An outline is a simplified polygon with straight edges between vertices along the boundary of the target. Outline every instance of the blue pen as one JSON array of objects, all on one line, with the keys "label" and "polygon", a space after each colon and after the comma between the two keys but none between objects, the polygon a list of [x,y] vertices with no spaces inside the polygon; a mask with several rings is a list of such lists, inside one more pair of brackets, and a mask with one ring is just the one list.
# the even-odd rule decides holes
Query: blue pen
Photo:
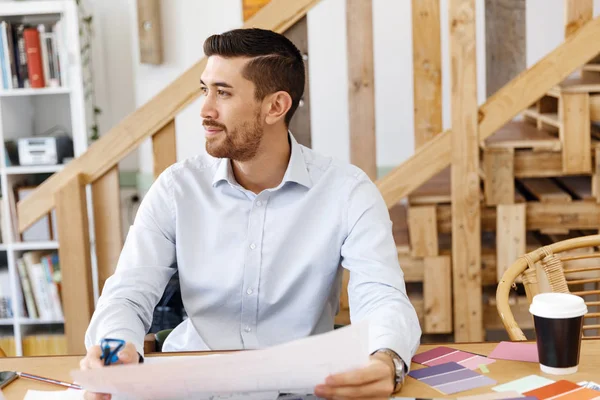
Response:
[{"label": "blue pen", "polygon": [[100,358],[104,361],[104,366],[110,365],[118,361],[118,353],[125,345],[125,340],[115,339],[106,338],[101,340],[101,344],[100,345],[102,353]]}]

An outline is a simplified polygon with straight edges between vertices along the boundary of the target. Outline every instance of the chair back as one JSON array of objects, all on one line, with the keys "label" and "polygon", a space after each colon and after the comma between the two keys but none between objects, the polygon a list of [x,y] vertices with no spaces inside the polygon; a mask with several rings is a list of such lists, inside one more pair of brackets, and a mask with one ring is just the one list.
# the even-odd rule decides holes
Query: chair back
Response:
[{"label": "chair back", "polygon": [[515,285],[519,277],[524,285],[529,304],[536,294],[551,292],[571,293],[583,297],[588,308],[588,313],[584,318],[584,337],[600,338],[600,336],[590,334],[600,330],[600,324],[594,321],[600,317],[600,253],[597,248],[600,244],[600,235],[592,235],[560,241],[537,249],[522,256],[505,271],[496,291],[496,303],[499,314],[511,340],[516,341],[527,340],[516,321],[509,304],[510,291]]}]

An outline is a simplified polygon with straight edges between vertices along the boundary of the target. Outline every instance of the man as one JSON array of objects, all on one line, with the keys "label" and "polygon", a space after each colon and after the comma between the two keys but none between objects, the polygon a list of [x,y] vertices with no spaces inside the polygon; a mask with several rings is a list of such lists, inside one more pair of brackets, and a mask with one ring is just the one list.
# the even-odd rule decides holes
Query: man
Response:
[{"label": "man", "polygon": [[[101,367],[99,341],[106,337],[123,339],[129,343],[119,357],[123,363],[137,363],[142,356],[144,335],[150,327],[153,311],[174,271],[178,269],[183,303],[189,318],[173,330],[164,344],[163,351],[261,348],[332,330],[339,303],[342,266],[350,271],[349,296],[352,321],[370,318],[371,364],[364,369],[334,376],[315,388],[316,395],[328,398],[387,397],[396,390],[419,343],[421,333],[416,314],[408,298],[391,231],[390,216],[377,188],[360,169],[322,156],[298,144],[287,128],[303,94],[305,75],[302,55],[286,37],[267,30],[247,29],[211,36],[203,44],[208,61],[200,82],[205,97],[201,112],[206,133],[206,153],[173,165],[158,178],[145,197],[127,237],[115,274],[107,281],[86,335],[87,357],[81,361],[81,368]],[[88,398],[104,398],[88,394]]]}]

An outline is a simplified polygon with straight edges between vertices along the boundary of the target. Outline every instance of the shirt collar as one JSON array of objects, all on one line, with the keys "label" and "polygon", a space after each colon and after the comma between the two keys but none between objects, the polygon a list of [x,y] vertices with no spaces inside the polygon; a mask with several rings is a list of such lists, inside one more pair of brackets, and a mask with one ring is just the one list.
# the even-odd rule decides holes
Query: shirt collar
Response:
[{"label": "shirt collar", "polygon": [[[312,182],[309,176],[302,149],[292,134],[288,130],[288,137],[291,148],[291,153],[288,165],[282,181],[278,188],[283,186],[287,182],[294,182],[304,186],[310,189],[312,186]],[[230,159],[226,158],[222,158],[219,162],[215,173],[213,177],[212,185],[215,186],[221,181],[225,181],[231,184],[237,184],[233,172]]]}]

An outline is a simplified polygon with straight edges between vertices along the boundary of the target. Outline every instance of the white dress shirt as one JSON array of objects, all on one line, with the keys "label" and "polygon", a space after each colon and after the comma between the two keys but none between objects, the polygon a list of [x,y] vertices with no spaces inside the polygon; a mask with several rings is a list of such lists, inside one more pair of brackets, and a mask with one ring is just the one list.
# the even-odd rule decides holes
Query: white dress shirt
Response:
[{"label": "white dress shirt", "polygon": [[335,315],[338,311],[343,267],[350,271],[349,294],[351,321],[370,320],[370,351],[385,347],[394,350],[408,365],[419,344],[421,331],[415,310],[408,299],[392,233],[392,225],[387,208],[377,188],[363,171],[351,165],[335,161],[298,144],[290,133],[291,157],[281,185],[256,195],[240,186],[235,180],[229,160],[200,155],[171,166],[156,180],[143,200],[129,232],[114,275],[107,280],[86,334],[86,347],[98,344],[102,338],[117,338],[132,342],[142,355],[144,335],[150,328],[154,309],[173,273],[178,269],[182,299],[188,318],[175,328],[164,343],[163,351],[242,349],[261,348],[332,330]]}]

